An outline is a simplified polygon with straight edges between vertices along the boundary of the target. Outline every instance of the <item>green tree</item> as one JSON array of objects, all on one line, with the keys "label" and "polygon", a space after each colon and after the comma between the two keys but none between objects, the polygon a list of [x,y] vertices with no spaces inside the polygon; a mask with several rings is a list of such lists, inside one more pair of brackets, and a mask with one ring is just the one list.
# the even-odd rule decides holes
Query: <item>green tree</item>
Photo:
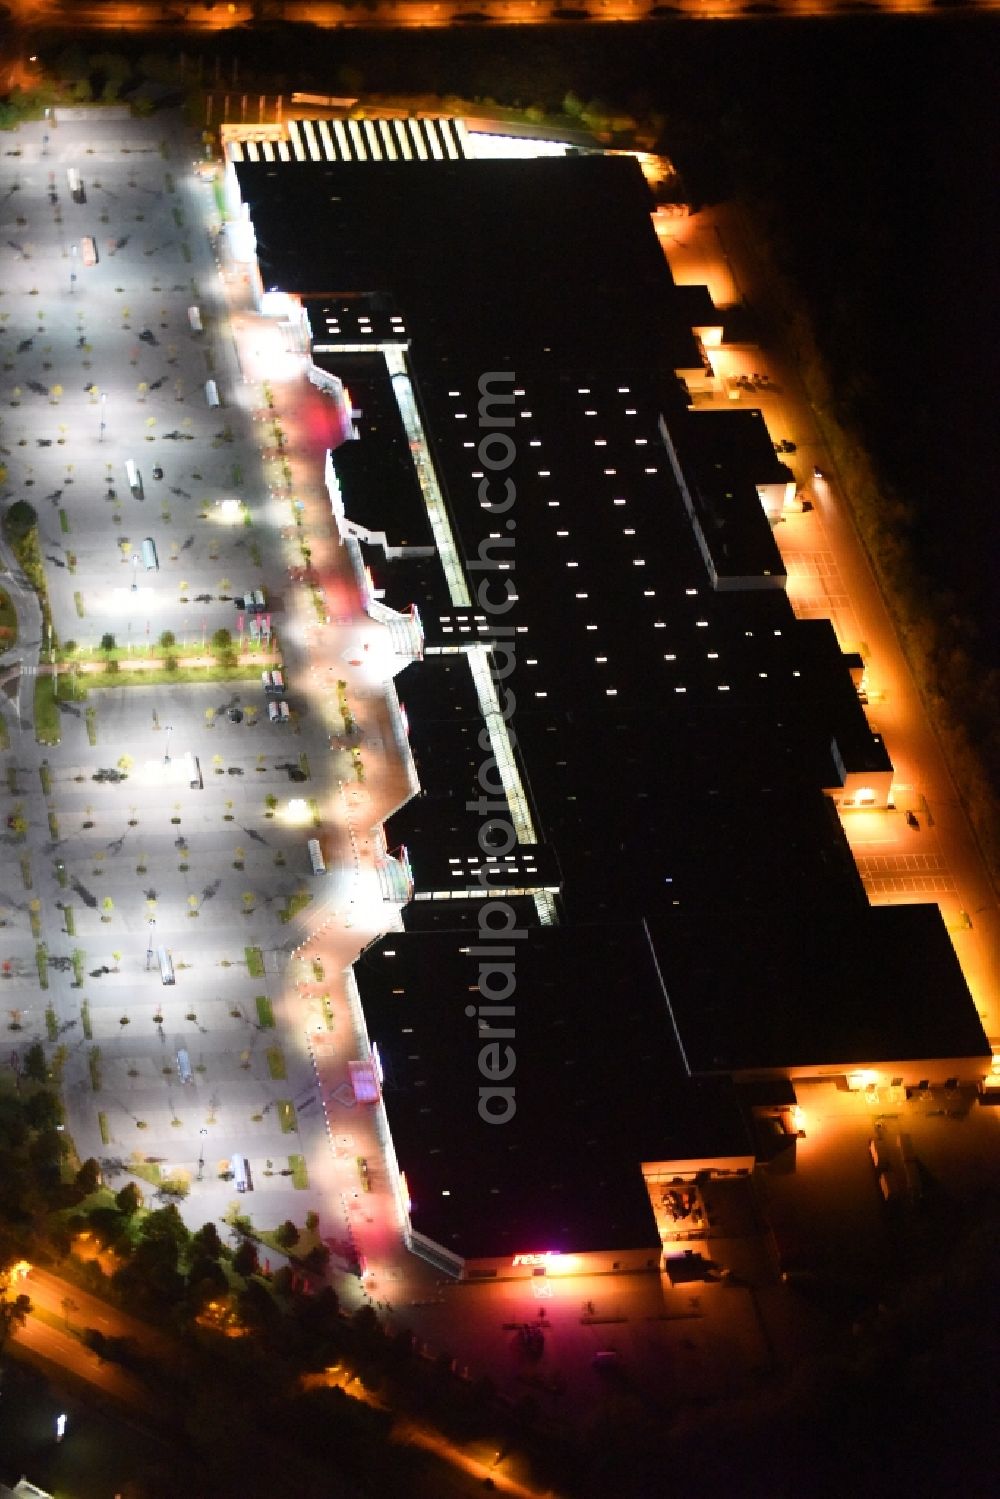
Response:
[{"label": "green tree", "polygon": [[101,1173],[99,1164],[96,1159],[91,1157],[83,1162],[76,1174],[75,1183],[86,1196],[93,1193],[101,1183]]},{"label": "green tree", "polygon": [[39,1042],[35,1042],[27,1048],[24,1054],[22,1068],[25,1077],[37,1082],[44,1083],[48,1078],[48,1069],[43,1045]]},{"label": "green tree", "polygon": [[233,1268],[239,1274],[246,1277],[256,1274],[259,1268],[259,1261],[257,1249],[254,1243],[248,1239],[244,1239],[237,1248],[233,1256]]},{"label": "green tree", "polygon": [[192,1235],[190,1250],[193,1257],[214,1259],[218,1260],[224,1252],[224,1247],[214,1222],[208,1221]]},{"label": "green tree", "polygon": [[4,533],[10,541],[15,542],[22,539],[37,526],[37,514],[33,507],[26,501],[18,500],[9,507],[4,516],[3,523]]},{"label": "green tree", "polygon": [[115,1199],[116,1205],[119,1211],[128,1218],[132,1218],[143,1204],[143,1193],[137,1184],[133,1182],[128,1182],[117,1193]]},{"label": "green tree", "polygon": [[227,1294],[228,1282],[225,1271],[217,1259],[202,1255],[193,1258],[187,1277],[187,1286],[195,1304],[199,1307],[212,1298]]},{"label": "green tree", "polygon": [[2,1352],[10,1336],[23,1325],[31,1309],[31,1301],[27,1295],[21,1294],[11,1297],[8,1287],[4,1287],[0,1294],[0,1352]]},{"label": "green tree", "polygon": [[303,1264],[314,1273],[321,1274],[325,1272],[330,1259],[331,1252],[328,1246],[324,1244],[317,1244],[310,1249],[303,1259]]},{"label": "green tree", "polygon": [[100,648],[106,652],[110,652],[116,648],[116,640],[114,634],[106,631],[102,636],[100,642]]},{"label": "green tree", "polygon": [[150,1212],[140,1226],[140,1237],[144,1242],[156,1244],[172,1244],[176,1251],[187,1250],[191,1236],[175,1204],[170,1204],[160,1209]]},{"label": "green tree", "polygon": [[278,1227],[275,1234],[276,1241],[284,1248],[289,1249],[299,1242],[300,1235],[299,1231],[293,1220],[287,1220]]},{"label": "green tree", "polygon": [[170,630],[164,630],[159,637],[160,645],[165,649],[170,649],[176,645],[176,637],[174,632]]},{"label": "green tree", "polygon": [[36,1131],[54,1131],[56,1126],[62,1122],[63,1117],[61,1104],[58,1096],[54,1092],[47,1090],[40,1090],[29,1097],[24,1104],[25,1117],[30,1126]]},{"label": "green tree", "polygon": [[232,643],[232,637],[231,632],[225,627],[217,629],[213,634],[212,639],[213,646],[218,650],[225,650],[231,647]]}]

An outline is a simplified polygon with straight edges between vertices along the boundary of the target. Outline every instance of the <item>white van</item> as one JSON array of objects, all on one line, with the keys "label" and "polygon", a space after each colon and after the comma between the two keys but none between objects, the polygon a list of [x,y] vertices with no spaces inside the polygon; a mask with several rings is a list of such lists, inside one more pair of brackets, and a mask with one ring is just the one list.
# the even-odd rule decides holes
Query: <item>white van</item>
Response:
[{"label": "white van", "polygon": [[193,1075],[189,1055],[186,1049],[180,1049],[177,1053],[177,1066],[180,1079],[183,1084],[190,1084],[193,1080]]},{"label": "white van", "polygon": [[216,382],[210,378],[205,385],[205,392],[207,404],[211,408],[219,407],[221,405]]},{"label": "white van", "polygon": [[200,333],[203,331],[203,326],[199,306],[190,306],[187,313],[190,326],[193,332]]},{"label": "white van", "polygon": [[290,720],[290,710],[286,700],[282,700],[278,704],[281,722],[285,723]]},{"label": "white van", "polygon": [[268,712],[269,720],[273,723],[280,722],[281,718],[278,703],[273,700],[268,703]]},{"label": "white van", "polygon": [[274,689],[272,674],[270,671],[264,670],[261,674],[262,685],[265,693],[270,694]]},{"label": "white van", "polygon": [[141,475],[132,459],[126,461],[125,466],[127,479],[131,495],[135,498],[143,498],[143,487]]},{"label": "white van", "polygon": [[282,671],[278,670],[274,670],[271,674],[273,691],[279,694],[284,693],[285,687]]},{"label": "white van", "polygon": [[311,861],[313,873],[317,875],[322,874],[326,872],[326,867],[320,843],[318,839],[312,839],[308,841],[307,846]]}]

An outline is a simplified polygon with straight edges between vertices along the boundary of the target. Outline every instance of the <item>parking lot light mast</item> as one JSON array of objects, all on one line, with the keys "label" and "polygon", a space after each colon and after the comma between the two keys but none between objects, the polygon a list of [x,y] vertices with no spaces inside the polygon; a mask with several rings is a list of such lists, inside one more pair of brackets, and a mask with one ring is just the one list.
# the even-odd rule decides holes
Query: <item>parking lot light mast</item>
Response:
[{"label": "parking lot light mast", "polygon": [[170,741],[169,737],[172,732],[172,725],[166,725],[165,728],[166,738],[165,742],[164,763],[166,765],[170,763],[169,747]]},{"label": "parking lot light mast", "polygon": [[106,393],[102,392],[100,396],[100,415],[99,442],[103,443],[104,434],[106,426],[106,404],[107,398]]}]

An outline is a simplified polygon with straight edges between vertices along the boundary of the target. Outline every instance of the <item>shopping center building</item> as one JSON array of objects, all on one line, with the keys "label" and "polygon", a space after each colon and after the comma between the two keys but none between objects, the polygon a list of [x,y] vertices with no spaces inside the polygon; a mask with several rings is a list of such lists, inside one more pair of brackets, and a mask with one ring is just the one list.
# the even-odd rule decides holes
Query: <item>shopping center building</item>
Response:
[{"label": "shopping center building", "polygon": [[797,1079],[878,1077],[897,1088],[984,1076],[990,1049],[936,904],[872,908],[841,827],[844,811],[892,805],[892,751],[868,723],[854,668],[828,621],[794,617],[773,528],[799,501],[759,410],[699,410],[695,392],[714,381],[710,347],[725,325],[705,294],[675,287],[652,227],[653,198],[634,159],[585,151],[523,159],[477,158],[474,139],[457,121],[366,121],[286,124],[227,144],[228,248],[338,414],[326,470],[332,510],[367,610],[390,631],[399,666],[388,701],[415,794],[377,833],[379,848],[404,850],[405,880],[385,878],[387,934],[359,957],[349,986],[377,1054],[384,1139],[408,1244],[452,1273],[472,1276],[659,1267],[668,1220],[707,1218],[706,1181],[748,1184],[757,1155],[751,1103],[764,1089],[793,1131]]}]

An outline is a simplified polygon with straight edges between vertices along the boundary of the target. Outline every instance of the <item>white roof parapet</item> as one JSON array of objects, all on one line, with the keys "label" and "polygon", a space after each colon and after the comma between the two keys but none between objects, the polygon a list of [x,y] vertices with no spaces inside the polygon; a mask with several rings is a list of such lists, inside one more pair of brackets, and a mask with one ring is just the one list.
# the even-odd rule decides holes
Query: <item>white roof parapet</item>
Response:
[{"label": "white roof parapet", "polygon": [[393,128],[396,135],[403,159],[410,162],[413,159],[408,136],[405,126],[405,122],[395,118],[392,122]]},{"label": "white roof parapet", "polygon": [[366,139],[370,157],[376,161],[382,161],[382,150],[374,124],[371,120],[365,119],[363,123],[363,128]]},{"label": "white roof parapet", "polygon": [[337,161],[337,152],[330,131],[328,122],[322,119],[318,123],[318,129],[326,161]]},{"label": "white roof parapet", "polygon": [[464,119],[456,118],[450,122],[456,138],[460,152],[462,157],[470,157],[474,154],[470,147],[468,128]]},{"label": "white roof parapet", "polygon": [[442,122],[445,148],[448,158],[452,160],[459,160],[466,154],[454,128],[455,122],[450,119]]},{"label": "white roof parapet", "polygon": [[428,158],[428,152],[420,120],[411,118],[406,121],[411,140],[415,148],[418,159],[425,162]]},{"label": "white roof parapet", "polygon": [[350,159],[361,161],[367,161],[367,154],[359,123],[351,118],[348,122],[348,132],[352,148],[352,153]]},{"label": "white roof parapet", "polygon": [[311,161],[318,161],[322,159],[322,153],[316,138],[316,132],[312,121],[305,120],[301,123]]},{"label": "white roof parapet", "polygon": [[302,162],[305,158],[306,154],[301,141],[299,129],[297,120],[292,119],[289,123],[289,140],[296,160]]},{"label": "white roof parapet", "polygon": [[390,121],[384,118],[380,118],[377,123],[382,139],[385,154],[390,161],[397,161],[398,155],[392,134]]}]

